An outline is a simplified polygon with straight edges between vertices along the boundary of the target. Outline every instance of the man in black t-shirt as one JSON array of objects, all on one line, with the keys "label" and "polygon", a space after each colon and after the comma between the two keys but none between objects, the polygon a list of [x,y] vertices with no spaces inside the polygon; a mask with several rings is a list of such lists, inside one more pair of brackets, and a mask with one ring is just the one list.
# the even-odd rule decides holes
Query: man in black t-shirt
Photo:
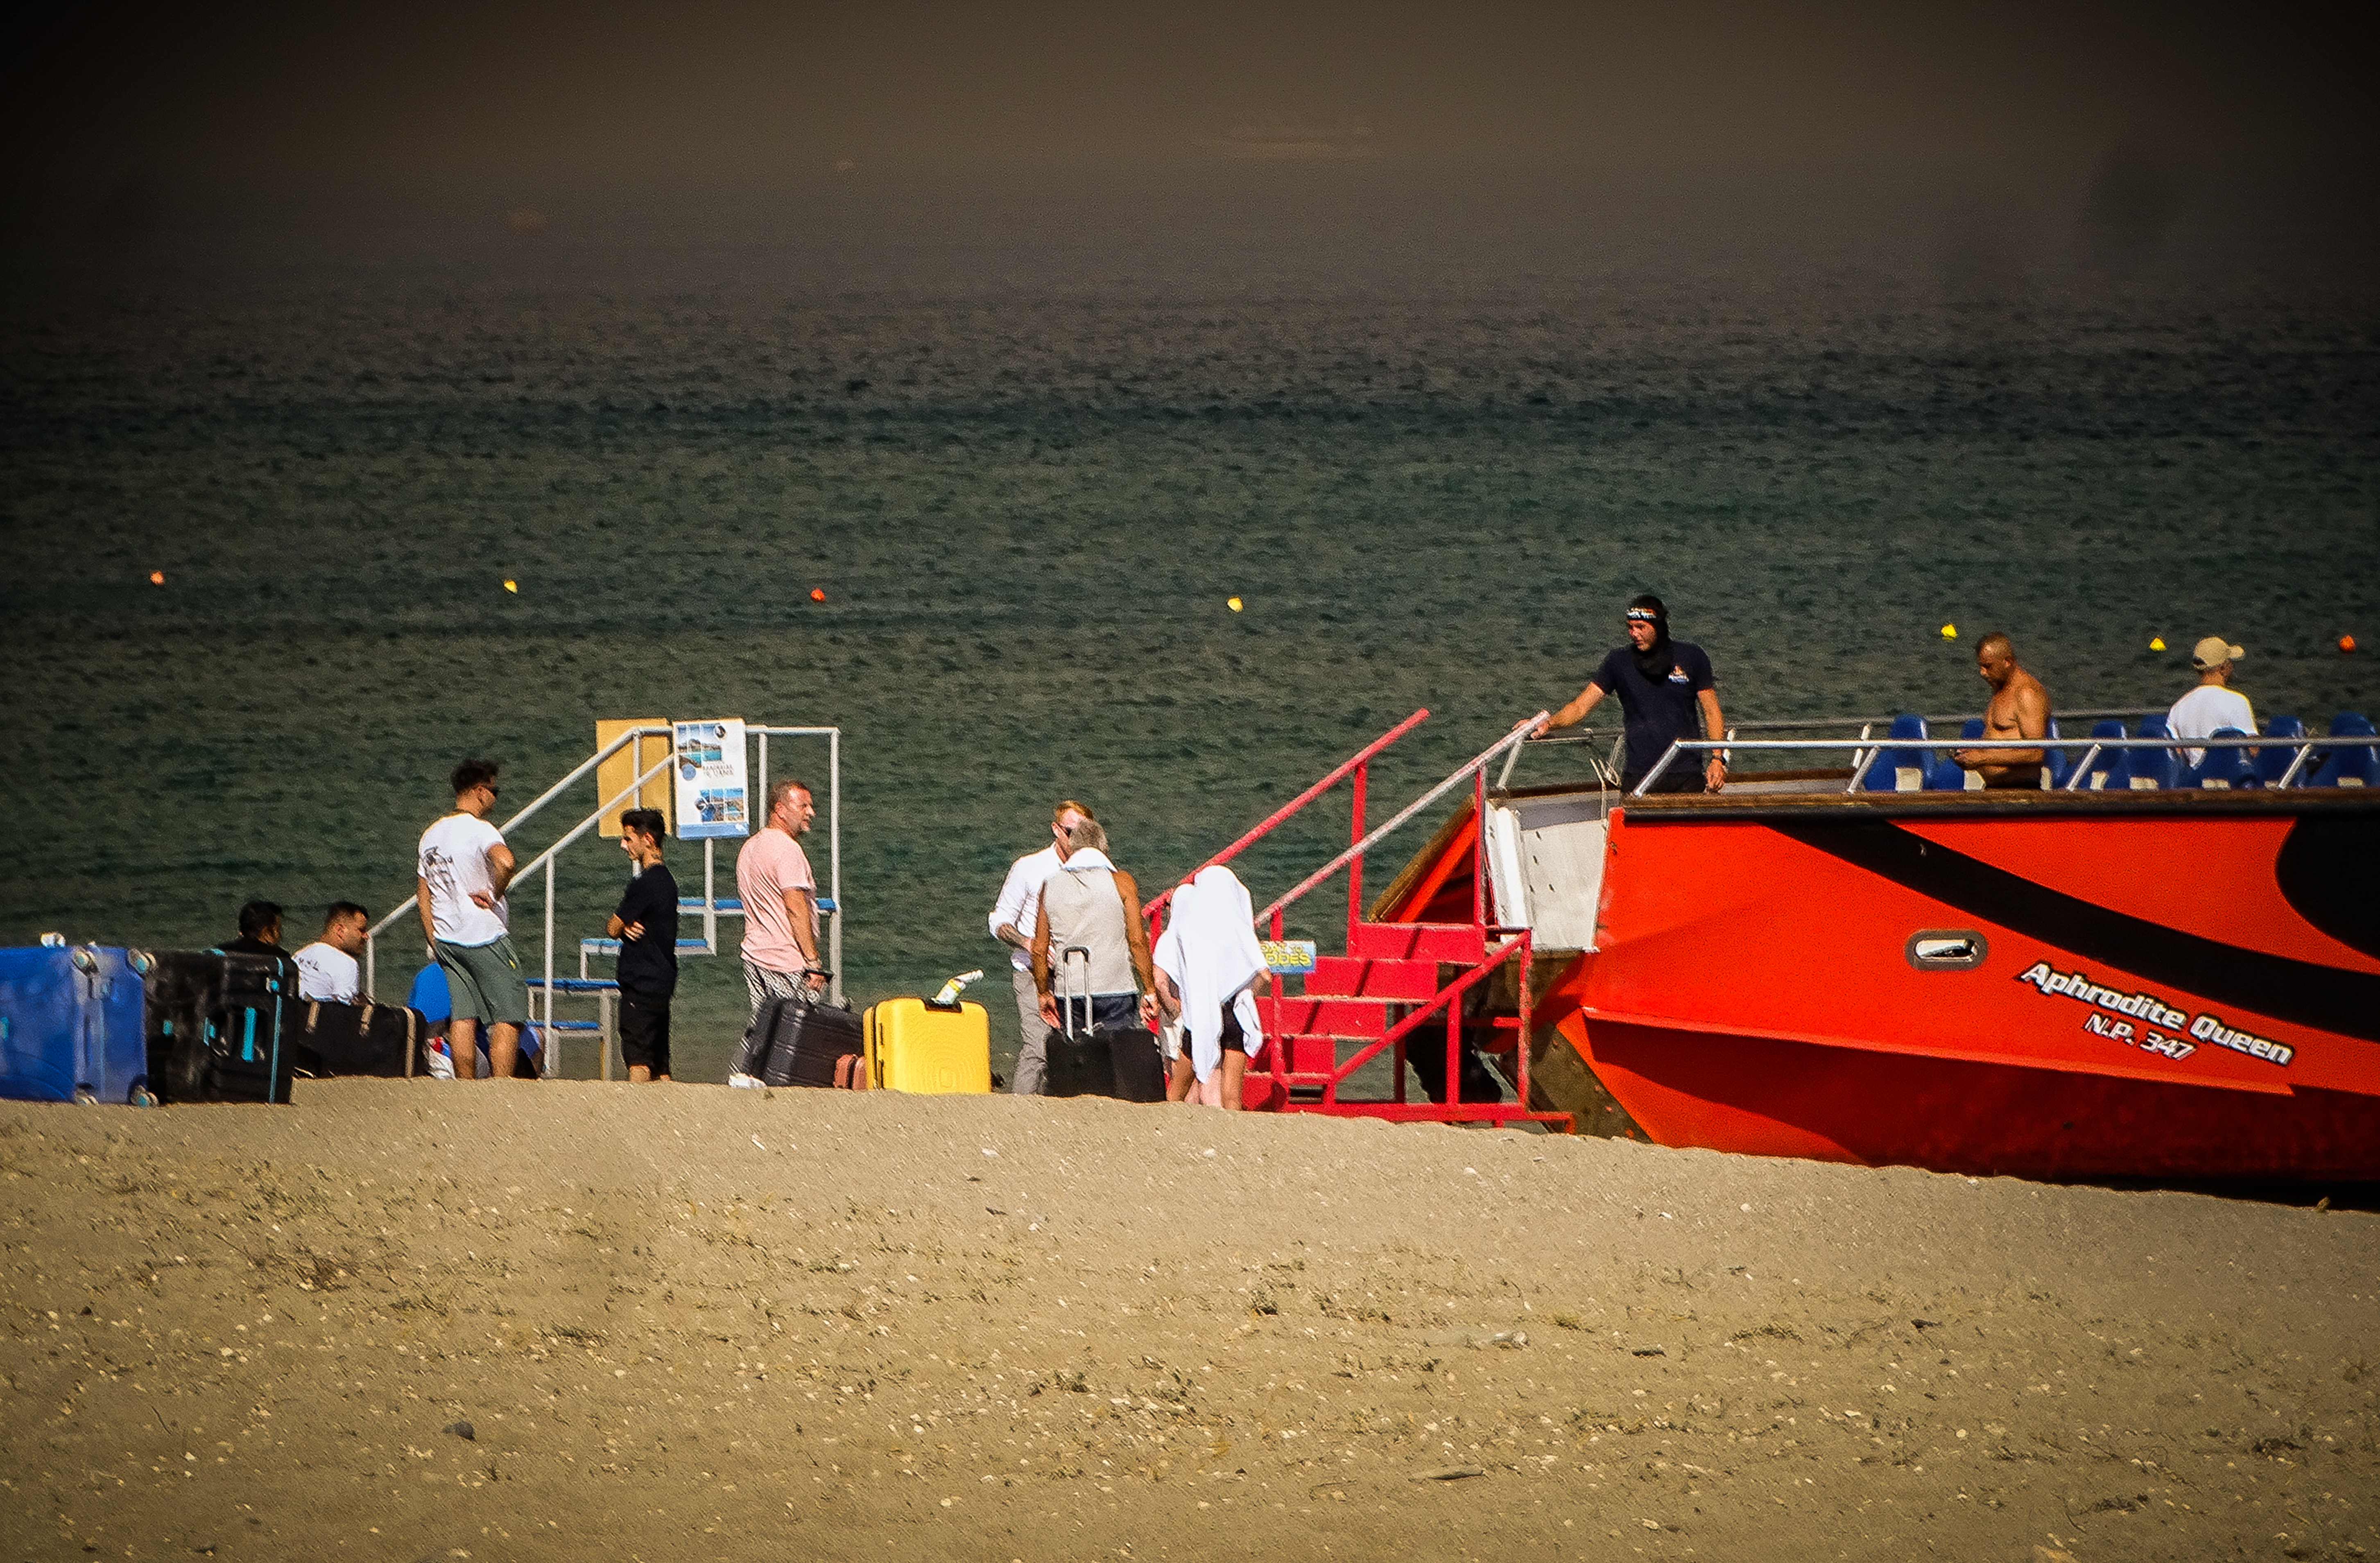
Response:
[{"label": "man in black t-shirt", "polygon": [[662,856],[666,823],[658,809],[638,808],[623,813],[621,844],[638,869],[607,925],[607,935],[622,941],[615,969],[621,996],[620,1033],[622,1052],[631,1083],[670,1080],[670,1005],[677,975],[678,889]]},{"label": "man in black t-shirt", "polygon": [[[1709,659],[1698,646],[1670,638],[1665,607],[1658,597],[1640,595],[1629,603],[1626,619],[1630,645],[1611,650],[1586,688],[1536,728],[1536,733],[1577,723],[1608,694],[1617,694],[1622,706],[1626,744],[1622,785],[1633,792],[1676,740],[1722,739],[1725,731]],[[1726,767],[1721,753],[1713,750],[1699,766],[1689,754],[1672,762],[1651,790],[1657,793],[1720,792]]]}]

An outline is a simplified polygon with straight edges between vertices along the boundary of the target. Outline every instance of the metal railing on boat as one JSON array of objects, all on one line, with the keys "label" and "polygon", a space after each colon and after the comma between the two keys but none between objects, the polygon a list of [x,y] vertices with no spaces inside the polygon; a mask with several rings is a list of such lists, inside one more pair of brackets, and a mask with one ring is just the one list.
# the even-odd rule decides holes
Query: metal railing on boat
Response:
[{"label": "metal railing on boat", "polygon": [[[2308,756],[2318,750],[2375,747],[2373,736],[2277,736],[2266,733],[2179,737],[2171,736],[2079,739],[1899,739],[1866,736],[1855,739],[1767,739],[1676,740],[1628,796],[1644,798],[1678,757],[1688,754],[1732,751],[1753,752],[1848,752],[1856,757],[1846,794],[1858,792],[1870,768],[1886,750],[1942,748],[1967,751],[2035,752],[2078,744],[2085,745],[2083,758],[2071,768],[2070,778],[2082,779],[2090,775],[2090,762],[2107,750],[2166,751],[2216,748],[2299,751],[2284,775],[2271,785],[2274,790],[2292,787],[2302,771]],[[2060,791],[2085,790],[2070,779]],[[2092,713],[2073,713],[2078,720]]]},{"label": "metal railing on boat", "polygon": [[[1925,744],[1901,745],[1876,738],[1876,728],[1889,729],[1898,716],[1855,718],[1820,717],[1764,720],[1727,724],[1723,746],[1735,747],[1740,734],[1789,733],[1856,727],[1858,743],[1883,742],[1888,746],[1943,746],[1949,740],[1927,740]],[[1611,787],[1618,788],[1623,753],[1623,730],[1585,727],[1573,732],[1541,734],[1530,740],[1528,747],[1610,743],[1609,754],[1594,757],[1597,768]],[[2111,708],[2054,711],[2053,719],[2070,721],[2128,721],[2163,713],[2164,708]],[[1956,713],[1920,715],[1929,728],[1983,719],[1980,710]],[[1517,746],[1511,751],[1495,786],[1498,792],[1505,791],[1523,750]]]}]

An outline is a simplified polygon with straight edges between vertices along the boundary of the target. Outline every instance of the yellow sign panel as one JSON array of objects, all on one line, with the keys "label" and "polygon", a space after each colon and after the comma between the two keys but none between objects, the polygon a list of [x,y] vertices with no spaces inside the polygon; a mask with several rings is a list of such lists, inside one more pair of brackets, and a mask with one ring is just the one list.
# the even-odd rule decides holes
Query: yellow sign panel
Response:
[{"label": "yellow sign panel", "polygon": [[671,768],[663,764],[639,790],[637,798],[611,801],[628,789],[638,777],[667,758],[673,752],[670,723],[667,718],[601,720],[595,724],[598,751],[634,728],[650,728],[657,731],[633,740],[598,766],[599,802],[607,805],[598,829],[602,837],[616,838],[622,833],[618,817],[631,806],[659,809],[667,824],[671,823],[673,780]]}]

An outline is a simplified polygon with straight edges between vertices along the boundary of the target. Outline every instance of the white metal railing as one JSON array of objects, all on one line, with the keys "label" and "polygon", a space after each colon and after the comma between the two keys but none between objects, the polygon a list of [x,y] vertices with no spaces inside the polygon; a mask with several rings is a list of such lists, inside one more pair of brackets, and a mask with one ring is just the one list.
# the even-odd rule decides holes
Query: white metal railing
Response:
[{"label": "white metal railing", "polygon": [[[587,979],[586,956],[591,946],[613,946],[613,940],[581,940],[580,979],[558,980],[555,970],[555,865],[559,855],[670,768],[675,760],[674,745],[663,757],[601,803],[548,847],[516,867],[507,889],[508,895],[541,868],[543,880],[543,976],[531,981],[543,997],[531,1013],[541,1028],[551,1063],[558,1064],[560,1049],[552,1009],[558,989],[566,986],[577,991]],[[829,746],[828,810],[829,893],[816,898],[819,910],[827,915],[830,1000],[842,1001],[843,898],[841,892],[840,794],[840,731],[839,727],[746,726],[747,739],[757,740],[758,758],[750,796],[763,800],[767,796],[770,738],[826,737]],[[648,725],[625,729],[497,829],[507,840],[518,827],[622,749],[642,738],[675,739],[672,725]],[[716,893],[715,845],[718,838],[704,838],[703,937],[700,941],[680,939],[680,947],[717,954],[719,917],[745,915],[740,900],[725,904]],[[375,994],[378,936],[417,908],[418,890],[367,929],[363,991]],[[609,1079],[608,1031],[603,1061]],[[682,910],[697,904],[682,900]]]},{"label": "white metal railing", "polygon": [[[1889,729],[1896,716],[1861,718],[1824,717],[1766,720],[1727,724],[1725,733],[1729,746],[1742,733],[1785,733],[1857,726],[1860,740],[1871,740],[1876,728]],[[1583,727],[1574,732],[1550,733],[1533,737],[1527,747],[1611,742],[1609,753],[1591,757],[1598,772],[1609,785],[1618,786],[1624,752],[1624,730]],[[2128,708],[2055,711],[2055,719],[2074,721],[2134,719],[2163,714],[2165,708]],[[1983,712],[1970,712],[1920,716],[1929,728],[1982,719]],[[1523,750],[1516,745],[1508,756],[1495,786],[1499,792],[1505,790]],[[1927,740],[1935,746],[1946,746],[1948,739]]]},{"label": "white metal railing", "polygon": [[[601,762],[640,737],[673,735],[671,728],[644,726],[624,731],[498,829],[500,834],[509,837],[511,831],[540,810],[565,790],[597,768]],[[419,892],[415,891],[367,930],[364,991],[368,996],[376,992],[376,937],[414,907]]]},{"label": "white metal railing", "polygon": [[[2072,775],[2087,775],[2089,761],[2109,749],[2177,751],[2186,748],[2227,748],[2296,749],[2301,751],[2274,788],[2290,786],[2302,769],[2306,755],[2316,749],[2374,747],[2379,741],[2371,736],[2318,737],[2247,734],[2235,736],[2073,739],[1895,739],[1884,738],[1781,740],[1676,740],[1629,795],[1642,798],[1681,754],[1731,750],[1752,752],[1847,751],[1858,757],[1847,792],[1856,792],[1876,757],[1887,749],[1942,748],[1967,751],[2046,751],[2073,745],[2088,745],[2083,761],[2073,768]],[[2064,790],[2078,790],[2070,782]]]},{"label": "white metal railing", "polygon": [[1500,754],[1524,742],[1535,724],[1547,719],[1548,713],[1541,710],[1451,773],[1283,895],[1255,915],[1254,923],[1260,926],[1366,852],[1454,787],[1480,773]]}]

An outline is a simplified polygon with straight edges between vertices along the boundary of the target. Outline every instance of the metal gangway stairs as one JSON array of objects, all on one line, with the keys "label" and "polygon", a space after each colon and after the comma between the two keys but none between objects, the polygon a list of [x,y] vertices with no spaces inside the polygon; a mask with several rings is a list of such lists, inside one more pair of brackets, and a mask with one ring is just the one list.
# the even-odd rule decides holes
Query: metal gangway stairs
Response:
[{"label": "metal gangway stairs", "polygon": [[[1497,922],[1481,854],[1474,854],[1466,921],[1372,921],[1363,902],[1364,859],[1377,845],[1441,798],[1469,782],[1475,820],[1485,806],[1488,768],[1524,740],[1541,711],[1415,798],[1382,824],[1366,830],[1370,761],[1428,718],[1425,709],[1415,711],[1188,874],[1232,860],[1346,780],[1350,789],[1350,845],[1255,915],[1260,939],[1269,939],[1269,962],[1290,948],[1284,937],[1288,909],[1342,874],[1346,895],[1342,953],[1275,964],[1269,993],[1257,1002],[1266,1038],[1262,1060],[1250,1065],[1242,1096],[1247,1109],[1420,1121],[1506,1123],[1522,1120],[1569,1129],[1571,1114],[1531,1109],[1528,1036],[1533,940],[1530,929]],[[1512,1051],[1517,1099],[1463,1099],[1463,999],[1507,966],[1515,973],[1518,1017],[1498,1017],[1486,1051]],[[1405,1066],[1426,1048],[1435,1053],[1442,1027],[1445,1074],[1434,1099],[1411,1100]],[[1389,1096],[1358,1096],[1356,1077],[1385,1057],[1390,1066]],[[1169,889],[1144,908],[1155,932],[1173,892]],[[1419,895],[1402,898],[1407,906],[1426,906],[1444,885],[1443,875]],[[1285,991],[1289,975],[1298,975],[1299,991]]]},{"label": "metal gangway stairs", "polygon": [[[590,1036],[600,1046],[599,1077],[613,1080],[616,1051],[617,979],[593,975],[590,958],[617,958],[620,941],[603,938],[579,938],[577,975],[557,975],[556,864],[565,853],[643,796],[675,760],[671,724],[639,724],[620,730],[497,830],[511,845],[521,827],[631,745],[639,759],[647,741],[660,739],[662,757],[601,800],[556,840],[516,868],[506,897],[508,904],[524,888],[538,887],[542,900],[541,961],[527,983],[531,994],[531,1023],[544,1048],[540,1072],[549,1077],[561,1074],[565,1041],[572,1036]],[[828,891],[816,900],[826,917],[831,1000],[842,1001],[843,897],[841,893],[840,728],[830,726],[747,726],[751,797],[767,797],[771,739],[824,739],[829,751],[826,821],[829,846]],[[679,937],[676,949],[682,959],[720,954],[720,921],[745,915],[740,899],[718,894],[717,837],[703,837],[703,894],[679,898],[680,915],[699,915],[702,937]],[[367,929],[363,991],[375,1004],[379,936],[401,920],[417,916],[418,892],[407,897]],[[594,1004],[594,1015],[557,1016],[557,1000]]]}]

